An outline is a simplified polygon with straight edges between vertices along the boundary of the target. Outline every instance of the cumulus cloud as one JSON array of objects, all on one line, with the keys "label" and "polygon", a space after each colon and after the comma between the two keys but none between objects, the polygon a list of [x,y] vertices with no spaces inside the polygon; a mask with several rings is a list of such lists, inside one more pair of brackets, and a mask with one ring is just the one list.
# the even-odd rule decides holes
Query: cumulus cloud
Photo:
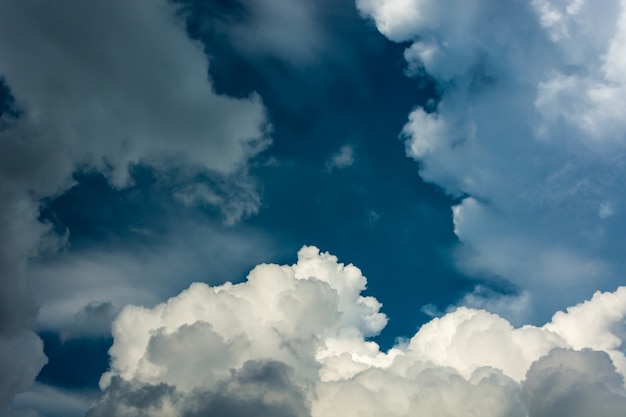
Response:
[{"label": "cumulus cloud", "polygon": [[[129,169],[133,164],[147,164],[159,170],[179,167],[190,178],[200,171],[228,179],[245,169],[246,162],[268,144],[264,109],[258,95],[237,99],[216,94],[208,77],[208,62],[201,46],[189,39],[173,5],[166,1],[110,2],[68,0],[53,3],[37,0],[1,2],[0,7],[0,78],[13,99],[8,104],[13,107],[0,115],[0,272],[0,345],[23,347],[14,350],[15,358],[2,356],[0,373],[10,376],[2,387],[0,407],[5,407],[15,393],[24,388],[26,379],[32,380],[44,362],[40,341],[29,331],[38,312],[26,277],[28,264],[45,250],[53,250],[64,244],[64,236],[59,237],[38,220],[40,199],[58,196],[72,185],[72,175],[77,169],[101,171],[117,187],[131,184]],[[20,363],[28,355],[29,366],[9,370],[13,363]],[[252,209],[246,207],[233,215],[239,217]],[[250,205],[259,204],[253,191]],[[229,207],[226,198],[219,207]]]},{"label": "cumulus cloud", "polygon": [[[380,303],[373,298],[360,295],[367,282],[357,267],[338,263],[337,258],[327,253],[320,254],[315,247],[307,247],[300,250],[298,263],[292,266],[259,265],[249,275],[245,283],[235,285],[228,283],[214,287],[197,283],[179,295],[152,309],[130,306],[124,308],[113,325],[114,346],[110,349],[112,370],[103,377],[102,383],[105,387],[113,376],[150,383],[167,383],[188,391],[199,385],[211,386],[250,360],[263,360],[269,357],[294,367],[299,378],[309,379],[317,376],[318,364],[314,356],[332,357],[343,353],[352,341],[358,341],[359,337],[376,335],[386,324],[387,318],[379,311]],[[171,366],[175,357],[180,359],[179,365]],[[332,341],[321,347],[322,340]],[[194,358],[189,363],[185,358]]]},{"label": "cumulus cloud", "polygon": [[[259,264],[243,283],[214,286],[199,283],[152,309],[127,305],[114,322],[110,370],[100,379],[104,396],[87,415],[174,415],[193,416],[205,413],[221,415],[254,415],[325,416],[406,416],[410,415],[519,417],[553,415],[595,415],[591,410],[602,410],[608,416],[622,414],[626,393],[623,386],[624,354],[621,348],[626,332],[626,287],[612,293],[598,293],[590,300],[558,314],[547,325],[515,327],[504,318],[486,311],[462,307],[424,325],[412,338],[383,353],[369,338],[381,331],[387,321],[376,298],[362,296],[367,281],[357,267],[340,263],[337,258],[314,247],[303,247],[294,265]],[[579,321],[581,314],[600,323],[586,340],[582,335],[589,326]],[[571,414],[574,397],[585,403],[583,414]]]},{"label": "cumulus cloud", "polygon": [[[409,75],[428,74],[437,84],[441,95],[436,108],[416,108],[403,130],[408,155],[419,161],[421,176],[463,200],[454,209],[455,232],[465,246],[459,253],[458,263],[465,272],[484,278],[504,278],[520,289],[526,307],[520,319],[543,320],[556,309],[581,301],[598,288],[613,289],[619,282],[625,259],[620,240],[626,225],[619,214],[625,205],[623,184],[626,135],[626,82],[624,66],[626,51],[626,3],[620,0],[603,2],[540,0],[530,2],[399,0],[357,0],[357,4],[364,15],[373,19],[379,31],[393,41],[410,43],[405,52]],[[494,310],[503,304],[495,300]],[[482,300],[486,306],[493,298]],[[559,297],[552,296],[558,289]]]}]

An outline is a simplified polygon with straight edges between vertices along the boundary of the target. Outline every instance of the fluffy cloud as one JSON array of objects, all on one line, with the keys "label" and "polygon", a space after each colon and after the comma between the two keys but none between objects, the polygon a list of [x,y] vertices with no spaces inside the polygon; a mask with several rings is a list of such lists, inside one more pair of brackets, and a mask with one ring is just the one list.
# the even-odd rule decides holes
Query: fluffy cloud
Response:
[{"label": "fluffy cloud", "polygon": [[[320,254],[315,247],[300,250],[298,263],[292,266],[260,265],[250,273],[245,283],[235,285],[228,283],[214,287],[197,283],[176,297],[152,309],[130,306],[124,308],[113,325],[114,344],[110,350],[112,370],[101,380],[105,387],[113,376],[154,384],[166,383],[184,390],[190,390],[197,386],[211,386],[247,361],[271,358],[295,367],[298,378],[315,379],[318,371],[317,354],[323,358],[337,356],[345,352],[343,342],[349,343],[360,338],[377,334],[386,324],[386,317],[379,312],[380,304],[374,298],[360,296],[367,282],[357,267],[337,263],[337,258],[327,253]],[[366,351],[363,360],[368,362],[371,349]],[[326,340],[339,341],[328,345],[321,345]]]},{"label": "fluffy cloud", "polygon": [[[424,325],[412,338],[383,353],[368,337],[377,334],[387,322],[375,298],[361,296],[367,281],[356,266],[339,263],[336,257],[312,247],[303,247],[294,265],[259,264],[243,283],[214,286],[196,283],[179,295],[151,309],[127,305],[114,322],[110,370],[101,379],[104,396],[87,415],[174,415],[193,416],[202,414],[249,415],[251,409],[263,415],[316,416],[406,416],[410,415],[519,417],[569,414],[571,399],[584,393],[585,410],[603,410],[607,416],[621,413],[626,396],[623,385],[624,353],[621,348],[626,332],[626,287],[614,293],[597,293],[591,300],[558,314],[543,327],[525,326],[517,328],[503,318],[489,312],[462,307]],[[582,335],[589,327],[578,320],[584,316],[598,323],[586,338]]]},{"label": "fluffy cloud", "polygon": [[[158,170],[179,167],[191,179],[197,172],[209,172],[227,182],[232,178],[239,179],[248,159],[267,145],[264,109],[258,96],[236,99],[215,94],[208,76],[208,63],[201,46],[188,38],[174,7],[166,1],[110,2],[68,0],[53,3],[37,0],[1,2],[0,7],[0,76],[14,98],[11,109],[0,116],[0,260],[0,345],[24,347],[14,351],[17,358],[2,356],[0,374],[12,376],[16,382],[2,385],[0,408],[38,372],[28,367],[8,371],[6,367],[30,355],[26,361],[36,368],[44,364],[41,342],[29,332],[37,313],[26,276],[27,264],[44,250],[53,250],[64,243],[38,220],[40,199],[58,196],[72,185],[72,173],[79,169],[102,171],[115,186],[126,186],[131,182],[129,167],[138,163],[149,164]],[[226,198],[217,205],[228,212],[230,202]],[[258,197],[253,190],[248,204],[258,205]],[[238,202],[236,217],[250,212],[251,208],[241,209]]]},{"label": "fluffy cloud", "polygon": [[[619,281],[625,258],[619,242],[626,226],[620,214],[625,205],[623,184],[626,131],[626,69],[626,6],[622,0],[602,2],[537,0],[533,2],[400,0],[358,0],[359,9],[374,20],[379,31],[393,41],[411,43],[405,51],[409,74],[426,74],[436,81],[442,95],[435,108],[418,108],[411,113],[403,132],[408,154],[420,162],[421,177],[446,189],[450,194],[465,197],[454,209],[455,232],[466,246],[459,252],[459,264],[466,272],[484,278],[494,277],[510,281],[523,296],[516,311],[506,311],[502,302],[496,301],[489,307],[518,320],[547,318],[554,310],[581,301],[598,288],[613,289]],[[494,299],[480,301],[480,293],[470,298],[485,306]],[[552,296],[558,289],[559,297]]]}]

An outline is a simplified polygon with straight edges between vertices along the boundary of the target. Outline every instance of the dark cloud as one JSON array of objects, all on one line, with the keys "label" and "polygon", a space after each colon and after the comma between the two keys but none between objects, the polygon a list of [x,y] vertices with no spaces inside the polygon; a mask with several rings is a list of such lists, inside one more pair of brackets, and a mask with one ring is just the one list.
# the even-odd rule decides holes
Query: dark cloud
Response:
[{"label": "dark cloud", "polygon": [[553,349],[549,354],[532,364],[523,383],[523,397],[528,409],[529,417],[582,417],[595,416],[618,417],[623,416],[626,409],[626,393],[623,376],[617,372],[610,358],[606,353],[585,349],[581,351],[576,351],[565,349]]},{"label": "dark cloud", "polygon": [[185,417],[197,417],[209,415],[219,417],[244,417],[252,415],[262,417],[304,417],[310,415],[308,404],[304,394],[293,379],[293,370],[287,365],[281,362],[273,361],[250,361],[245,363],[239,371],[235,372],[230,380],[220,382],[215,391],[206,393],[194,392],[194,399],[191,403],[190,409],[181,414]]},{"label": "dark cloud", "polygon": [[[23,372],[5,372],[6,358],[2,358],[0,372],[17,380],[3,387],[1,408],[6,406],[14,392],[25,388],[24,375],[35,376],[34,368],[42,366],[41,342],[24,334],[32,327],[37,310],[26,268],[44,252],[56,250],[66,242],[67,232],[59,233],[39,215],[42,199],[54,199],[74,185],[72,174],[79,169],[100,171],[116,188],[132,185],[131,167],[141,162],[159,170],[178,168],[187,173],[185,177],[191,183],[197,173],[209,172],[227,183],[233,178],[247,193],[237,193],[238,204],[225,198],[213,204],[227,213],[223,216],[233,221],[255,210],[259,203],[254,184],[243,184],[249,179],[245,175],[247,161],[268,145],[264,107],[257,95],[236,99],[216,94],[208,75],[208,61],[200,46],[189,39],[173,5],[166,1],[110,2],[65,0],[53,3],[37,0],[0,2],[0,99],[0,261],[0,344],[25,347],[14,351],[16,355],[32,354]],[[85,310],[76,323],[92,320],[100,313]],[[29,348],[23,346],[27,340],[34,344]]]},{"label": "dark cloud", "polygon": [[30,331],[24,331],[16,336],[12,336],[0,335],[0,376],[0,413],[10,405],[15,393],[23,391],[30,386],[42,367],[48,361],[43,352],[43,344],[40,338]]},{"label": "dark cloud", "polygon": [[92,301],[87,304],[76,314],[72,323],[61,332],[61,338],[66,339],[89,336],[97,336],[109,334],[112,321],[117,310],[110,301],[102,302]]},{"label": "dark cloud", "polygon": [[172,401],[176,396],[175,388],[166,384],[148,385],[143,385],[139,387],[134,387],[131,383],[118,378],[113,378],[109,387],[98,404],[87,412],[86,417],[141,416],[151,416],[151,410],[162,408],[165,400]]},{"label": "dark cloud", "polygon": [[310,415],[309,408],[305,395],[293,379],[293,370],[285,363],[270,360],[266,361],[248,361],[238,370],[232,370],[230,377],[220,380],[212,390],[195,390],[188,392],[177,391],[174,387],[164,384],[136,386],[118,377],[113,378],[101,401],[85,415],[88,417],[131,416],[152,416],[172,413],[185,417],[215,416],[220,417],[245,417],[249,416],[270,417],[304,417]]}]

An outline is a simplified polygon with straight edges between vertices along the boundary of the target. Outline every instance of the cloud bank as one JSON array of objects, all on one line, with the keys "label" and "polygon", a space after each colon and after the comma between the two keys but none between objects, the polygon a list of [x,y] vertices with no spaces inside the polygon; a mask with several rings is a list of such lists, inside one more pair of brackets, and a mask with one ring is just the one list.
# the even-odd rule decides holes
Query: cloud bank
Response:
[{"label": "cloud bank", "polygon": [[[72,175],[77,169],[101,171],[118,188],[132,183],[129,169],[135,164],[147,164],[158,170],[177,168],[188,178],[201,171],[222,178],[222,183],[245,178],[246,162],[268,144],[265,128],[265,111],[258,96],[236,99],[216,94],[208,77],[208,63],[201,46],[189,39],[174,7],[166,1],[90,1],[66,0],[54,3],[37,0],[1,2],[0,8],[0,76],[13,97],[12,108],[0,116],[0,275],[0,345],[3,351],[0,357],[0,374],[4,375],[0,391],[0,409],[5,408],[15,393],[23,389],[45,363],[40,340],[29,330],[38,311],[25,276],[28,262],[43,252],[57,249],[65,243],[38,219],[41,199],[58,196],[73,185]],[[255,210],[235,204],[241,215]],[[258,204],[256,192],[251,192],[252,204]],[[13,367],[22,361],[30,366]],[[224,199],[217,206],[229,206]]]},{"label": "cloud bank", "polygon": [[[626,286],[612,293],[596,293],[592,299],[555,315],[547,325],[514,327],[506,319],[486,311],[462,307],[425,325],[410,339],[383,353],[368,337],[379,333],[388,321],[376,299],[362,295],[367,280],[356,266],[339,263],[337,258],[314,247],[302,247],[295,265],[260,264],[251,272],[244,283],[214,286],[198,283],[153,309],[127,305],[114,322],[110,371],[102,376],[103,399],[88,412],[88,416],[230,415],[327,416],[427,415],[438,416],[588,416],[599,410],[608,417],[623,414],[626,397],[623,380],[626,369],[623,350],[626,310]],[[592,329],[579,319],[583,316],[595,324]]]},{"label": "cloud bank", "polygon": [[453,210],[456,233],[465,246],[458,253],[458,265],[467,273],[486,279],[508,280],[519,296],[515,307],[511,296],[503,302],[478,292],[465,299],[466,304],[487,307],[518,321],[546,319],[554,311],[585,299],[596,289],[613,289],[621,282],[625,256],[620,241],[626,226],[621,214],[626,204],[623,181],[626,151],[626,3],[620,0],[603,2],[540,0],[526,2],[403,0],[357,0],[357,4],[363,14],[373,19],[379,31],[393,41],[410,43],[405,52],[409,75],[426,74],[437,83],[441,98],[430,107],[414,109],[403,131],[408,154],[419,162],[421,176],[463,200]]}]

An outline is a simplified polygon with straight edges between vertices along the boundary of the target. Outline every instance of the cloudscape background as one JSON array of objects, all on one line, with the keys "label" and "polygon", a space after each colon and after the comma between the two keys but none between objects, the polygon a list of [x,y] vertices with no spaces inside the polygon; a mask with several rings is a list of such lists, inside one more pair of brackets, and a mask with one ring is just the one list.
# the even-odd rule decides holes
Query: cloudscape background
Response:
[{"label": "cloudscape background", "polygon": [[626,157],[626,1],[372,0],[135,0],[3,0],[0,11],[0,415],[9,417],[104,416],[491,416],[496,417],[625,416],[626,404],[626,305],[624,232]]}]

